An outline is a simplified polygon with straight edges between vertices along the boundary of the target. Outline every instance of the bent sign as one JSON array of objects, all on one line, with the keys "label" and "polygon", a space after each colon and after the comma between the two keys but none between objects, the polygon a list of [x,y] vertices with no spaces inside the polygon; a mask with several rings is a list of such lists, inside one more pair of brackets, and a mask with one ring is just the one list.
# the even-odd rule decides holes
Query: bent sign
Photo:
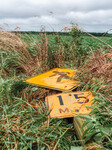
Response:
[{"label": "bent sign", "polygon": [[37,85],[42,87],[49,88],[62,91],[68,91],[72,90],[78,86],[79,81],[72,80],[71,78],[74,76],[75,76],[76,70],[70,69],[64,69],[56,68],[54,69],[49,71],[36,76],[30,78],[25,80],[25,82],[29,82],[28,83]]},{"label": "bent sign", "polygon": [[76,115],[86,114],[90,114],[89,113],[91,110],[90,106],[92,105],[92,99],[95,97],[93,97],[91,92],[74,92],[72,93],[62,93],[54,95],[53,95],[46,97],[46,103],[48,108],[50,112],[50,117],[55,118],[61,118],[72,117]]}]

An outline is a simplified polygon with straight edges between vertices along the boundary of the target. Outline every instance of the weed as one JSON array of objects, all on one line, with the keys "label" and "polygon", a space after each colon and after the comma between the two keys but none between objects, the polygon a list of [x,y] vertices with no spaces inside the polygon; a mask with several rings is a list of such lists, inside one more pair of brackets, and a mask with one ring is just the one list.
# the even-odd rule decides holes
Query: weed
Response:
[{"label": "weed", "polygon": [[86,126],[87,124],[87,128],[83,134],[83,137],[85,137],[85,143],[92,140],[93,141],[94,141],[100,145],[102,145],[104,147],[110,148],[111,150],[112,146],[111,144],[112,142],[111,138],[112,136],[112,132],[111,128],[112,124],[112,113],[111,108],[112,102],[107,100],[107,99],[102,96],[102,95],[98,93],[95,95],[97,95],[95,99],[94,100],[95,106],[91,112],[89,117],[89,115],[87,116],[81,116],[87,119],[86,120],[83,125],[82,128]]},{"label": "weed", "polygon": [[[83,90],[90,90],[94,92],[96,96],[95,101],[95,106],[92,111],[90,116],[86,116],[87,121],[85,122],[83,126],[88,125],[87,129],[83,135],[85,139],[85,143],[91,140],[98,141],[100,145],[106,148],[111,148],[111,126],[110,128],[112,117],[111,111],[112,77],[112,53],[109,45],[111,45],[111,38],[102,37],[101,39],[105,40],[105,45],[106,46],[102,45],[102,40],[98,41],[95,37],[90,37],[84,36],[82,39],[82,33],[80,29],[76,26],[72,26],[71,28],[65,28],[70,31],[68,36],[62,36],[58,34],[53,34],[51,37],[44,33],[40,35],[26,34],[18,34],[6,32],[0,32],[0,73],[1,77],[0,82],[0,118],[1,116],[0,125],[0,149],[19,149],[29,149],[44,149],[48,150],[57,149],[63,150],[65,149],[69,150],[71,146],[78,145],[80,144],[76,137],[73,128],[73,124],[68,124],[65,120],[59,119],[51,119],[48,117],[49,113],[47,109],[44,101],[46,96],[57,93],[56,91],[45,89],[39,88],[35,86],[28,85],[22,82],[23,79],[35,74],[44,72],[55,67],[67,67],[72,68],[80,66],[78,75],[78,79],[80,79]],[[101,52],[99,49],[102,47]],[[95,53],[93,52],[98,51]]]},{"label": "weed", "polygon": [[83,90],[89,90],[93,91],[95,97],[94,102],[94,107],[91,109],[93,109],[90,113],[90,115],[85,116],[81,116],[87,119],[86,120],[83,125],[82,128],[86,126],[87,126],[87,128],[84,133],[83,136],[84,139],[85,137],[85,143],[87,143],[89,141],[94,141],[103,147],[110,149],[112,148],[112,144],[111,146],[112,140],[111,141],[112,135],[112,130],[111,132],[112,121],[112,106],[111,108],[112,103],[112,99],[111,95],[112,91],[112,62],[111,51],[107,53],[106,54],[104,50],[101,50],[95,53],[92,50],[92,54],[85,64],[81,67],[80,66],[80,71],[78,74],[78,78],[83,82],[82,84]]}]

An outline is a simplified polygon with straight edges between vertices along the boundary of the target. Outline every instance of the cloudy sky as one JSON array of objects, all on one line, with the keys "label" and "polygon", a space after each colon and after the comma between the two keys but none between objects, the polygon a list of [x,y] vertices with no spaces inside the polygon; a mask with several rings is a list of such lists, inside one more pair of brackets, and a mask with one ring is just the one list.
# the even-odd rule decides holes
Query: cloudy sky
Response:
[{"label": "cloudy sky", "polygon": [[30,30],[35,31],[39,31],[44,28],[47,31],[61,31],[62,28],[66,26],[70,26],[71,24],[69,23],[73,22],[74,24],[78,24],[81,29],[85,31],[92,32],[105,32],[108,30],[112,28],[112,0],[0,0],[0,29],[3,28],[6,30],[23,30],[28,31]]}]

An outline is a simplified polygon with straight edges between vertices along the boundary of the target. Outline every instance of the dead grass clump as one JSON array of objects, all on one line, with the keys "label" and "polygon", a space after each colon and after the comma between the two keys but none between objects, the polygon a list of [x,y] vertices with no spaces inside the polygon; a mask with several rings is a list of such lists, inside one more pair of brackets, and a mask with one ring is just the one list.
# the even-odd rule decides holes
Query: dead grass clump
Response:
[{"label": "dead grass clump", "polygon": [[112,52],[110,53],[105,54],[101,51],[99,51],[94,54],[93,52],[92,56],[90,56],[89,60],[85,63],[83,67],[80,68],[81,72],[82,70],[81,74],[84,74],[89,72],[90,74],[87,76],[86,77],[87,80],[91,79],[92,77],[96,77],[100,78],[102,77],[108,81],[110,81],[112,78]]},{"label": "dead grass clump", "polygon": [[2,73],[7,73],[5,74],[9,73],[8,74],[13,70],[10,69],[15,69],[17,73],[21,73],[20,72],[27,74],[27,75],[32,73],[36,68],[37,70],[39,66],[39,62],[36,61],[38,60],[29,53],[27,44],[23,41],[21,40],[20,35],[21,34],[17,34],[8,32],[0,32],[0,54],[1,56],[0,61],[2,65]]},{"label": "dead grass clump", "polygon": [[0,32],[0,47],[1,49],[14,50],[16,48],[23,48],[24,46],[24,44],[21,40],[19,36],[19,33],[18,35],[14,33],[8,32]]},{"label": "dead grass clump", "polygon": [[85,64],[81,67],[80,67],[78,75],[81,81],[87,83],[93,79],[94,78],[101,79],[99,80],[104,80],[104,85],[99,89],[103,88],[105,89],[105,93],[106,92],[112,93],[112,52],[111,50],[107,53],[104,52],[106,51],[101,50],[97,51],[98,52],[92,54]]}]

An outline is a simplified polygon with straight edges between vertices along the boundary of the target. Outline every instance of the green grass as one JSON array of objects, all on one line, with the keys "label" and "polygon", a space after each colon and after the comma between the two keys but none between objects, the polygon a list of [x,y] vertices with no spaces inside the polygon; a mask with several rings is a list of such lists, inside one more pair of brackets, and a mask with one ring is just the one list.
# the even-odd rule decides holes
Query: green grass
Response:
[{"label": "green grass", "polygon": [[[79,146],[80,144],[75,134],[73,127],[73,123],[69,123],[67,119],[53,119],[48,117],[49,113],[46,107],[45,102],[45,97],[54,94],[58,92],[52,90],[40,88],[26,84],[20,81],[33,75],[39,74],[43,72],[56,67],[71,68],[75,68],[82,67],[88,59],[89,56],[93,53],[99,51],[99,49],[103,49],[104,53],[108,53],[110,51],[110,47],[102,42],[98,40],[93,37],[87,36],[82,36],[75,40],[75,35],[64,36],[54,35],[48,35],[44,34],[40,35],[32,34],[25,34],[19,35],[19,39],[14,35],[17,39],[18,43],[14,44],[13,39],[13,35],[5,34],[4,33],[4,38],[9,36],[9,38],[5,41],[6,45],[5,46],[1,40],[0,49],[0,72],[1,76],[0,83],[0,143],[0,149],[17,150],[25,150],[29,149],[34,150],[38,149],[39,150],[48,150],[52,149],[57,150],[57,149],[64,150],[70,150],[71,146]],[[112,117],[110,106],[111,102],[110,102],[105,98],[101,98],[101,95],[107,96],[107,92],[103,92],[105,90],[105,86],[103,90],[99,89],[107,83],[106,81],[98,79],[91,79],[86,83],[82,75],[79,80],[83,80],[82,89],[87,90],[92,90],[96,95],[98,91],[100,96],[97,95],[96,98],[97,105],[95,109],[91,112],[92,116],[95,120],[93,123],[89,117],[88,118],[91,123],[88,125],[92,127],[85,132],[86,137],[86,141],[90,140],[93,135],[91,132],[96,130],[100,128],[101,135],[99,137],[100,144],[102,144],[107,148],[111,148],[111,142],[110,125]],[[111,45],[112,47],[112,37],[100,37],[101,40]],[[102,108],[104,106],[105,111],[103,114]],[[88,132],[92,135],[86,135]],[[87,73],[85,78],[88,78]],[[106,88],[107,89],[109,89],[110,85]],[[112,94],[108,93],[109,97]]]}]

